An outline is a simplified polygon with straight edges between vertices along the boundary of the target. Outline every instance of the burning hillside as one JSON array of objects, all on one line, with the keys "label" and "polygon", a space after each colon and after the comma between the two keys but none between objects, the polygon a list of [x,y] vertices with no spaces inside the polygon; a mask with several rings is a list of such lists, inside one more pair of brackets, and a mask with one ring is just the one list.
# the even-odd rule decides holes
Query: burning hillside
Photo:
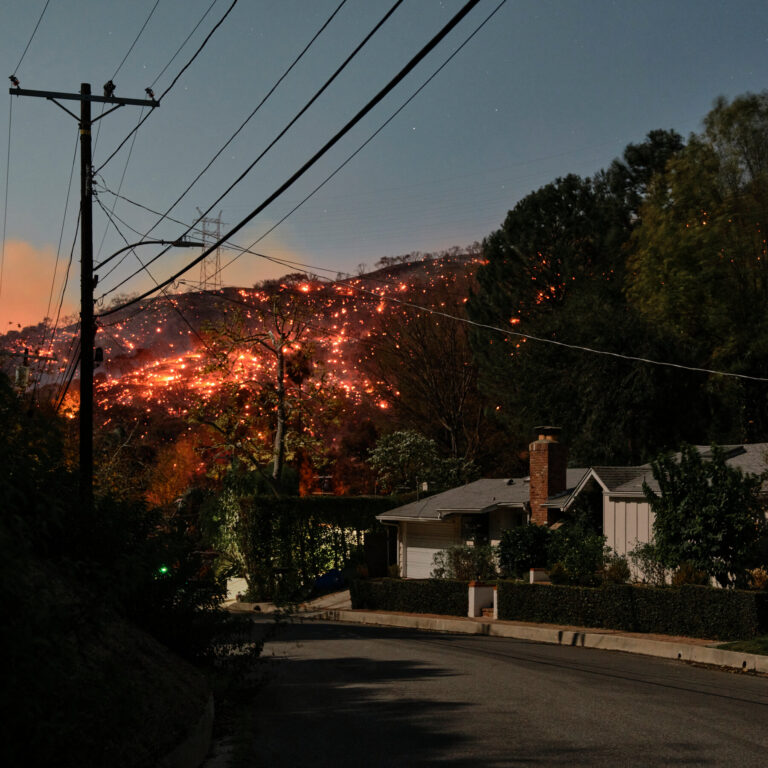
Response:
[{"label": "burning hillside", "polygon": [[[386,323],[386,318],[396,313],[405,323],[414,311],[398,302],[445,309],[445,295],[467,295],[469,284],[480,261],[476,254],[456,254],[409,263],[384,260],[384,266],[375,272],[336,282],[323,282],[299,273],[249,289],[227,288],[212,292],[189,292],[160,297],[101,320],[95,341],[104,357],[96,372],[96,404],[107,423],[114,408],[127,407],[184,416],[196,401],[210,399],[222,386],[274,381],[277,358],[267,350],[281,337],[289,377],[298,375],[290,369],[300,363],[307,369],[299,377],[308,389],[330,389],[343,394],[353,405],[376,392],[376,384],[361,371],[358,343]],[[77,324],[59,330],[52,345],[47,328],[42,324],[2,336],[0,347],[17,355],[5,361],[6,371],[19,363],[18,355],[27,347],[40,355],[31,361],[30,387],[40,396],[60,390],[77,356]],[[286,322],[288,313],[305,325],[300,335],[281,335],[275,323]],[[274,315],[274,295],[282,295],[282,321]],[[383,399],[375,404],[384,410],[388,404]]]}]

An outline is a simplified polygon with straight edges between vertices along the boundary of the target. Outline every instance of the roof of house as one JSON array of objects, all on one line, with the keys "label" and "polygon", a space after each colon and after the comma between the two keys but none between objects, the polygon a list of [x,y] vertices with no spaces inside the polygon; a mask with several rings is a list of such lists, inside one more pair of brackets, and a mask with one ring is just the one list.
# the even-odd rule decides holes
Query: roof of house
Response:
[{"label": "roof of house", "polygon": [[[480,514],[499,507],[524,509],[529,500],[529,477],[513,478],[483,479],[436,494],[377,515],[377,519],[384,521],[406,521],[411,520],[438,521],[455,514]],[[566,480],[569,489],[553,498],[566,500],[588,470],[584,468],[568,468]]]},{"label": "roof of house", "polygon": [[[735,445],[721,446],[726,456],[726,463],[730,466],[740,468],[743,473],[759,475],[768,468],[768,462],[765,458],[768,454],[768,443],[756,443]],[[636,474],[624,482],[608,489],[611,494],[633,496],[643,496],[643,484],[646,483],[651,490],[657,493],[661,490],[658,483],[654,477],[650,465],[643,465],[642,467],[628,468],[614,468],[619,469],[636,470]],[[705,460],[711,458],[712,454],[710,446],[695,446]],[[678,459],[680,454],[675,454]]]},{"label": "roof of house", "polygon": [[[454,514],[481,514],[499,507],[525,509],[529,501],[529,477],[483,479],[439,493],[394,509],[376,516],[380,521],[439,521]],[[609,494],[633,497],[644,497],[643,486],[644,482],[655,492],[659,492],[659,486],[653,475],[650,463],[636,466],[618,467],[597,466],[590,468],[568,468],[566,480],[567,488],[561,493],[551,496],[546,503],[548,508],[565,509],[589,482],[593,476]],[[722,446],[728,465],[738,467],[746,474],[759,474],[768,469],[768,443]],[[711,458],[711,446],[695,446],[704,458]],[[768,480],[763,487],[763,493],[768,495]]]}]

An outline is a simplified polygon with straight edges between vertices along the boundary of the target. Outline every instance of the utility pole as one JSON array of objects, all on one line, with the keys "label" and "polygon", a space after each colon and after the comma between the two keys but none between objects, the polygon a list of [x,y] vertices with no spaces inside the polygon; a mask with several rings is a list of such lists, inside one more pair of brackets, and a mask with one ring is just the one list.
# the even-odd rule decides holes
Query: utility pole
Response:
[{"label": "utility pole", "polygon": [[[160,106],[150,88],[146,90],[150,100],[122,98],[114,96],[115,85],[111,80],[104,85],[104,96],[92,96],[90,83],[82,83],[80,93],[67,93],[21,89],[18,80],[11,76],[14,87],[9,90],[11,95],[47,98],[78,121],[80,132],[81,212],[81,319],[80,340],[81,344],[80,383],[80,422],[79,426],[80,498],[84,507],[91,508],[93,503],[93,389],[95,328],[94,319],[94,300],[93,293],[97,278],[93,274],[92,190],[92,164],[91,131],[92,124],[118,108],[127,105],[134,105],[154,108]],[[95,102],[115,105],[94,120],[91,116],[91,105]],[[79,117],[60,103],[65,100],[79,101],[81,107]]]}]

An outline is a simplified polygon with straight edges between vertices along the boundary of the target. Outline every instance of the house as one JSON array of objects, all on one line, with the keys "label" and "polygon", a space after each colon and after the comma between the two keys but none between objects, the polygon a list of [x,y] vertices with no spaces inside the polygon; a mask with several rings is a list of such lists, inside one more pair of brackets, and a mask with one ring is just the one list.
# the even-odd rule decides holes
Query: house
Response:
[{"label": "house", "polygon": [[[431,573],[434,555],[440,550],[469,542],[498,544],[503,530],[530,522],[551,526],[580,499],[594,509],[609,547],[624,556],[639,544],[651,541],[653,526],[653,513],[643,491],[644,482],[657,492],[659,488],[649,464],[624,467],[599,466],[582,468],[567,468],[567,447],[559,440],[560,428],[539,426],[536,439],[530,445],[530,476],[509,479],[483,479],[410,503],[377,516],[381,523],[397,528],[397,562],[402,577],[409,578],[428,578]],[[724,446],[727,463],[747,473],[759,474],[767,468],[768,443]],[[696,446],[705,458],[710,447]]]}]

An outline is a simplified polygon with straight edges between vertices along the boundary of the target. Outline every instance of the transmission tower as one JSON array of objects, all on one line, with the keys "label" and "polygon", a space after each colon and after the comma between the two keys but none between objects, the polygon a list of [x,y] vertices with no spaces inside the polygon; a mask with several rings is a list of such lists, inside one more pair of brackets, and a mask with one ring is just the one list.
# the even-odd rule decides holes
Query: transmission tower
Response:
[{"label": "transmission tower", "polygon": [[[220,267],[221,265],[220,246],[203,260],[200,265],[200,282],[201,290],[219,290],[222,286]],[[197,207],[202,237],[203,251],[221,238],[222,219],[221,221],[222,210],[216,218],[204,217],[203,212]]]}]

